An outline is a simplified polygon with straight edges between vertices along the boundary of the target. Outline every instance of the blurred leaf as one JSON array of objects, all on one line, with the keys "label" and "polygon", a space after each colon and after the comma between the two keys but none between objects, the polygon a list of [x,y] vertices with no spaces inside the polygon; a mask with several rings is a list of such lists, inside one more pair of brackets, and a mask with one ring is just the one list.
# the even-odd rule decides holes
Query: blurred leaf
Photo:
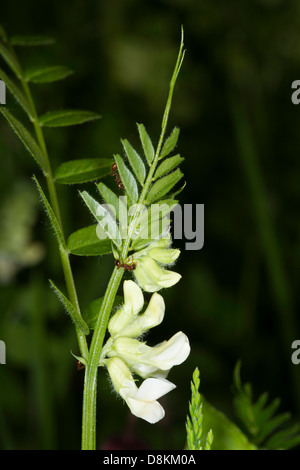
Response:
[{"label": "blurred leaf", "polygon": [[21,75],[21,70],[19,64],[17,60],[13,54],[4,44],[0,42],[0,54],[3,58],[7,64],[16,75],[19,79]]},{"label": "blurred leaf", "polygon": [[155,153],[151,140],[143,124],[137,124],[140,138],[143,148],[145,156],[150,166],[151,162],[152,163]]},{"label": "blurred leaf", "polygon": [[207,434],[211,428],[213,431],[214,439],[213,446],[213,450],[257,450],[257,447],[249,441],[245,434],[231,421],[222,413],[216,409],[203,398],[203,414],[205,417],[203,424],[203,433]]},{"label": "blurred leaf", "polygon": [[20,121],[19,121],[9,112],[7,108],[1,106],[0,111],[4,116],[7,120],[22,142],[27,149],[35,159],[40,166],[43,170],[47,171],[47,166],[45,161],[45,157],[42,151],[39,146],[27,130]]},{"label": "blurred leaf", "polygon": [[169,174],[155,182],[151,188],[148,194],[147,199],[147,204],[150,204],[161,199],[164,196],[170,192],[172,188],[176,185],[183,176],[183,173],[177,168],[174,172]]},{"label": "blurred leaf", "polygon": [[0,38],[3,42],[7,42],[8,36],[7,38],[7,34],[5,30],[1,24],[0,25]]},{"label": "blurred leaf", "polygon": [[128,140],[124,139],[126,140],[121,140],[122,144],[127,156],[133,170],[137,178],[141,185],[144,183],[145,177],[146,175],[144,163],[138,154],[128,141]]},{"label": "blurred leaf", "polygon": [[25,76],[26,80],[35,83],[48,83],[64,79],[68,76],[74,72],[67,67],[63,66],[36,66],[25,71]]},{"label": "blurred leaf", "polygon": [[36,184],[48,216],[50,220],[51,224],[56,236],[58,243],[62,249],[66,249],[65,243],[64,236],[62,232],[61,227],[54,213],[52,208],[45,195],[42,189],[35,176],[34,175],[33,179]]},{"label": "blurred leaf", "polygon": [[55,39],[51,37],[44,35],[15,35],[10,38],[10,42],[12,45],[19,46],[42,46],[51,45],[55,43]]},{"label": "blurred leaf", "polygon": [[87,325],[83,319],[81,315],[75,307],[66,297],[55,285],[50,279],[51,288],[52,287],[55,293],[69,314],[76,328],[81,331],[84,335],[88,335],[89,333],[89,329]]},{"label": "blurred leaf", "polygon": [[132,203],[136,203],[138,199],[139,194],[138,193],[138,189],[136,181],[133,175],[127,167],[120,156],[121,155],[114,155],[115,161],[117,165],[119,174],[121,178],[123,184],[125,188],[126,192]]},{"label": "blurred leaf", "polygon": [[[83,317],[90,329],[94,329],[96,324],[104,297],[101,297],[91,302],[87,307],[87,308],[83,310]],[[115,298],[112,311],[113,311],[119,306],[123,303],[123,297],[117,295]]]},{"label": "blurred leaf", "polygon": [[244,426],[251,440],[257,445],[266,449],[290,449],[300,443],[300,423],[287,428],[278,430],[282,425],[290,420],[291,416],[288,412],[276,416],[275,414],[280,404],[280,400],[276,399],[267,405],[268,393],[261,394],[256,402],[254,402],[251,384],[242,385],[240,375],[241,362],[239,361],[236,366],[234,372],[234,404],[236,415]]},{"label": "blurred leaf", "polygon": [[168,173],[179,165],[184,159],[179,154],[172,157],[168,158],[161,163],[157,169],[154,176],[155,179],[159,178],[165,174]]},{"label": "blurred leaf", "polygon": [[120,248],[122,244],[119,230],[115,218],[104,206],[100,204],[92,197],[85,191],[79,193],[93,215],[107,236],[115,243],[118,248]]},{"label": "blurred leaf", "polygon": [[98,119],[102,116],[96,113],[88,111],[76,110],[61,110],[57,111],[50,111],[44,114],[39,117],[39,121],[40,125],[47,127],[60,127],[76,125],[82,124],[94,120]]},{"label": "blurred leaf", "polygon": [[176,145],[178,140],[180,130],[178,129],[180,128],[175,127],[172,132],[170,136],[166,139],[159,157],[161,159],[168,155],[168,154],[172,152]]},{"label": "blurred leaf", "polygon": [[56,182],[63,184],[78,184],[96,180],[104,177],[110,174],[111,168],[111,159],[81,159],[77,160],[73,160],[63,163],[59,166],[55,172],[55,178]]},{"label": "blurred leaf", "polygon": [[24,95],[23,93],[18,87],[5,73],[1,68],[0,70],[0,79],[4,81],[8,89],[9,90],[28,116],[30,118],[32,118],[32,115],[31,108],[27,99]]},{"label": "blurred leaf", "polygon": [[96,231],[97,225],[93,225],[78,230],[70,235],[67,242],[67,247],[70,253],[80,256],[98,256],[106,254],[113,252],[112,251],[111,241],[109,239],[101,240],[98,237]]}]

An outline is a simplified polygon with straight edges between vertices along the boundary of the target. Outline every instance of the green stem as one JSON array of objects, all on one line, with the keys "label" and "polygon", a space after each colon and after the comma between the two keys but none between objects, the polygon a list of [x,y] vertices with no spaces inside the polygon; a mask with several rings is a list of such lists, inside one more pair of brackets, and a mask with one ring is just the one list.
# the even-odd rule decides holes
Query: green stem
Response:
[{"label": "green stem", "polygon": [[[33,124],[37,140],[45,156],[47,170],[45,173],[49,194],[51,206],[60,225],[60,227],[63,235],[64,234],[62,220],[60,210],[55,183],[47,149],[42,129],[39,123],[37,111],[29,86],[24,76],[21,66],[20,67],[20,74],[19,78],[21,82],[24,92],[28,100],[32,115],[31,119]],[[68,251],[61,248],[59,251],[66,284],[69,297],[71,302],[77,309],[80,313],[80,308],[78,299]],[[76,333],[81,354],[86,360],[88,356],[88,348],[86,338],[84,334],[76,328]]]},{"label": "green stem", "polygon": [[97,377],[98,369],[103,342],[106,331],[109,318],[120,283],[124,273],[124,269],[115,267],[106,290],[106,291],[91,343],[88,362],[85,372],[85,376],[83,400],[82,442],[82,450],[94,450],[96,447],[96,413]]},{"label": "green stem", "polygon": [[[115,267],[108,285],[106,291],[95,328],[89,352],[88,363],[85,372],[85,377],[83,399],[82,441],[82,450],[94,450],[96,447],[96,410],[97,388],[97,376],[103,342],[107,327],[108,322],[118,288],[124,273],[124,269]],[[151,185],[154,172],[156,168],[167,127],[169,114],[171,107],[173,94],[177,78],[181,67],[185,52],[183,49],[183,31],[182,29],[181,43],[175,67],[169,87],[169,93],[163,117],[159,142],[146,180],[137,205],[137,209],[130,221],[129,225],[128,236],[123,247],[121,256],[122,260],[127,258],[132,236],[137,221],[138,205],[144,203],[148,192]]]}]

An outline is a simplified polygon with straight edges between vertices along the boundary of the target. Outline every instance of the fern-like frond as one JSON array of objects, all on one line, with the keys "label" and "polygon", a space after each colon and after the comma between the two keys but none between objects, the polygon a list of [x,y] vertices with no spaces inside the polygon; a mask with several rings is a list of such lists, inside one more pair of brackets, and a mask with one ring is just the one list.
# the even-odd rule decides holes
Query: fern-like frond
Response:
[{"label": "fern-like frond", "polygon": [[213,442],[213,434],[212,430],[209,431],[206,438],[202,437],[203,431],[203,405],[201,396],[199,392],[200,382],[200,375],[199,370],[197,367],[193,373],[193,377],[191,383],[191,400],[189,404],[189,414],[186,421],[187,443],[187,448],[190,450],[211,450]]},{"label": "fern-like frond", "polygon": [[234,406],[236,415],[244,429],[245,432],[253,443],[261,448],[268,449],[286,450],[294,447],[300,444],[300,424],[292,425],[288,424],[291,418],[291,413],[286,413],[276,414],[280,404],[280,399],[277,398],[268,403],[268,393],[262,393],[255,402],[253,396],[252,385],[248,383],[242,384],[240,375],[241,363],[239,360],[234,371]]}]

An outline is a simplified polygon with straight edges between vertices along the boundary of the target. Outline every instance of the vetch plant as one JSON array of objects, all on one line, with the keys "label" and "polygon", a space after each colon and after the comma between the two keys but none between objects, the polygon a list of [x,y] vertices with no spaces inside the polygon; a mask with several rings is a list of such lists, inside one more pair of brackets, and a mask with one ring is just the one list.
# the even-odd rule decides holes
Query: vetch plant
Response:
[{"label": "vetch plant", "polygon": [[[179,189],[174,188],[183,176],[179,166],[183,159],[178,155],[172,155],[178,141],[179,129],[175,127],[169,137],[165,138],[175,85],[184,59],[183,33],[176,63],[169,87],[169,93],[163,117],[158,145],[155,149],[143,124],[138,124],[138,131],[144,155],[141,157],[126,139],[121,141],[126,159],[117,154],[111,159],[88,159],[65,162],[53,172],[43,131],[43,127],[61,127],[80,124],[100,118],[98,114],[84,110],[68,110],[51,111],[38,115],[31,90],[30,83],[47,83],[66,78],[73,72],[65,66],[50,65],[23,70],[15,50],[16,46],[50,45],[53,41],[50,37],[22,36],[9,37],[0,26],[0,54],[19,83],[0,68],[0,77],[32,123],[34,135],[3,105],[0,110],[25,147],[34,158],[44,174],[48,189],[48,198],[38,179],[34,180],[56,237],[67,289],[67,297],[51,280],[51,286],[73,321],[77,335],[80,355],[75,356],[85,369],[82,422],[82,449],[96,449],[96,418],[97,380],[99,368],[106,368],[116,391],[124,400],[133,414],[151,423],[155,423],[164,417],[164,410],[157,400],[175,388],[174,384],[166,378],[171,368],[185,361],[190,351],[189,341],[184,333],[178,332],[168,340],[152,347],[142,340],[144,333],[162,322],[165,312],[164,299],[157,291],[175,285],[181,278],[180,274],[168,269],[180,255],[179,249],[172,248],[170,230],[170,211],[178,203],[177,196],[183,188]],[[115,266],[103,297],[93,303],[92,316],[82,314],[72,271],[69,254],[84,256],[109,254],[113,254]],[[96,185],[100,196],[98,202],[86,190],[79,193],[95,219],[95,225],[80,229],[66,238],[55,184],[76,184],[98,180],[110,174],[116,180],[115,192],[101,182]],[[111,317],[118,290],[126,271],[134,275],[134,280],[125,280],[123,284],[124,299],[118,311]],[[150,206],[162,202],[165,209],[154,216]],[[154,219],[159,228],[154,237],[149,231],[149,222]],[[143,291],[153,294],[147,307],[141,314],[144,303]],[[136,385],[136,375],[144,379],[140,385]],[[104,340],[107,330],[110,336],[104,345]]]}]

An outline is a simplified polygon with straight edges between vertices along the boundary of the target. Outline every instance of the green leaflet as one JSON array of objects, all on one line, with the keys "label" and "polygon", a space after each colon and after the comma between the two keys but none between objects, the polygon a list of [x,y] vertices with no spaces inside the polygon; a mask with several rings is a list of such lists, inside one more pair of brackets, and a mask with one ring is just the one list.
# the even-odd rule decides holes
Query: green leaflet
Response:
[{"label": "green leaflet", "polygon": [[55,43],[55,39],[49,36],[43,35],[15,35],[10,38],[10,42],[12,45],[19,46],[42,46],[51,45]]},{"label": "green leaflet", "polygon": [[27,99],[23,93],[18,87],[6,74],[1,68],[0,70],[0,79],[4,81],[8,89],[12,94],[17,101],[31,120],[32,116],[31,108]]},{"label": "green leaflet", "polygon": [[144,153],[144,154],[150,166],[154,158],[155,152],[150,138],[143,124],[137,124],[138,130]]},{"label": "green leaflet", "polygon": [[[94,329],[97,321],[104,297],[102,297],[93,301],[88,305],[86,309],[83,310],[83,317],[90,329]],[[114,310],[123,303],[123,297],[117,295],[115,298],[112,310]]]},{"label": "green leaflet", "polygon": [[131,166],[137,178],[141,185],[143,185],[145,178],[146,175],[144,163],[138,154],[126,138],[125,140],[121,140],[124,150],[125,151]]},{"label": "green leaflet", "polygon": [[39,121],[40,125],[47,127],[60,127],[76,125],[82,124],[94,120],[98,119],[102,116],[96,113],[88,111],[76,110],[61,110],[57,111],[50,111],[44,114],[39,117]]},{"label": "green leaflet", "polygon": [[47,171],[47,166],[44,154],[37,143],[21,122],[16,119],[5,107],[1,106],[0,111],[2,113],[18,136],[26,148],[31,154],[44,171]]},{"label": "green leaflet", "polygon": [[79,193],[95,218],[99,223],[103,230],[107,235],[115,244],[119,249],[122,244],[119,229],[116,222],[115,218],[111,214],[104,206],[100,204],[85,191]]},{"label": "green leaflet", "polygon": [[120,222],[121,221],[127,216],[127,207],[123,199],[124,198],[120,198],[104,184],[101,181],[97,186],[98,190],[100,194],[103,198],[106,204],[107,204],[113,207],[116,215],[116,216]]},{"label": "green leaflet", "polygon": [[150,204],[161,199],[164,196],[171,191],[171,190],[179,180],[183,177],[183,173],[177,168],[174,172],[169,174],[155,182],[151,188],[147,197],[147,204]]},{"label": "green leaflet", "polygon": [[19,64],[17,60],[13,54],[4,44],[0,42],[0,54],[3,58],[7,64],[16,75],[19,79],[21,76],[21,70]]},{"label": "green leaflet", "polygon": [[170,153],[172,152],[176,145],[178,140],[180,130],[178,129],[180,128],[175,127],[172,132],[171,134],[166,140],[163,146],[162,150],[160,154],[160,159],[164,158],[166,156]]},{"label": "green leaflet", "polygon": [[88,335],[89,333],[89,328],[85,321],[83,319],[81,315],[78,311],[73,305],[60,290],[56,287],[54,283],[50,280],[50,284],[54,291],[57,296],[69,314],[76,328],[81,331],[84,335]]},{"label": "green leaflet", "polygon": [[173,192],[167,196],[170,198],[174,198],[178,196],[184,189],[186,185],[186,182],[184,182],[184,183],[177,191]]},{"label": "green leaflet", "polygon": [[125,188],[126,192],[130,199],[131,203],[136,203],[138,199],[139,196],[137,184],[135,179],[133,175],[124,163],[123,159],[118,155],[114,155],[115,161],[117,165],[119,174],[121,178],[123,184]]},{"label": "green leaflet", "polygon": [[59,166],[55,172],[55,179],[58,183],[65,184],[76,184],[83,183],[96,180],[104,177],[110,174],[112,162],[111,159],[80,159],[78,160],[73,160],[63,163]]},{"label": "green leaflet", "polygon": [[97,232],[99,233],[100,230],[103,235],[103,231],[98,225],[93,225],[78,230],[70,235],[68,239],[67,244],[68,251],[72,254],[80,256],[99,256],[111,253],[112,249],[111,241],[106,236],[106,239],[101,239],[97,236]]},{"label": "green leaflet", "polygon": [[63,66],[38,66],[29,69],[25,71],[25,76],[26,80],[35,83],[48,83],[64,79],[68,76],[74,72],[67,67]]},{"label": "green leaflet", "polygon": [[59,245],[62,249],[66,249],[66,247],[63,233],[62,232],[60,225],[54,213],[52,208],[45,195],[38,181],[34,175],[33,179],[36,185],[47,213],[56,236]]},{"label": "green leaflet", "polygon": [[179,165],[184,159],[178,153],[177,155],[170,157],[166,159],[160,164],[155,173],[154,178],[155,179],[157,179],[168,173]]}]

